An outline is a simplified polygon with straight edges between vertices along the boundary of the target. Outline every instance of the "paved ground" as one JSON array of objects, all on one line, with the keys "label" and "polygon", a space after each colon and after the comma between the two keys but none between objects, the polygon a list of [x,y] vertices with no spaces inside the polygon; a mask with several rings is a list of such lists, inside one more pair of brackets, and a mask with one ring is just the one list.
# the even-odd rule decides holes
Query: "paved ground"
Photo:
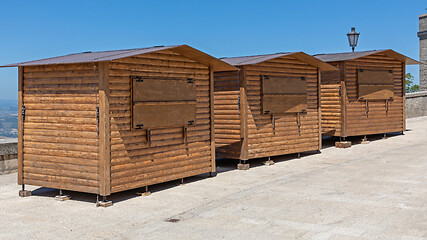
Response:
[{"label": "paved ground", "polygon": [[427,117],[408,120],[408,132],[404,135],[396,135],[381,141],[378,136],[368,144],[358,144],[348,149],[337,149],[328,145],[321,154],[305,155],[299,160],[293,156],[273,158],[277,163],[273,166],[262,166],[260,160],[248,171],[234,170],[235,162],[220,161],[220,172],[216,178],[196,177],[189,179],[187,184],[180,186],[175,182],[154,186],[152,195],[147,197],[136,196],[133,191],[112,195],[115,206],[108,208],[96,208],[94,195],[71,192],[72,200],[61,202],[52,199],[56,192],[51,189],[33,188],[35,196],[24,198],[17,197],[19,188],[16,184],[16,174],[0,175],[0,239],[51,239],[55,238],[108,239],[332,239],[402,239],[406,240],[427,239]]}]

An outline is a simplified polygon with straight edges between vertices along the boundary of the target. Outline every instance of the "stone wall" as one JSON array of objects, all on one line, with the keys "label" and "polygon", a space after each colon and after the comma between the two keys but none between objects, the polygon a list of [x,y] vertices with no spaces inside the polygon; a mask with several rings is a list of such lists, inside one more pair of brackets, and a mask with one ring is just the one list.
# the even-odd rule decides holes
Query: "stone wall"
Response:
[{"label": "stone wall", "polygon": [[427,91],[421,91],[419,92],[411,93],[407,93],[406,96],[406,118],[411,118],[423,116],[427,116]]},{"label": "stone wall", "polygon": [[17,143],[15,140],[14,142],[2,143],[0,143],[0,174],[7,174],[5,173],[15,172],[17,169]]},{"label": "stone wall", "polygon": [[421,61],[420,68],[420,80],[419,78],[420,86],[420,90],[422,91],[426,91],[427,89],[427,14],[424,14],[419,16],[419,29],[418,36],[420,40],[420,63]]}]

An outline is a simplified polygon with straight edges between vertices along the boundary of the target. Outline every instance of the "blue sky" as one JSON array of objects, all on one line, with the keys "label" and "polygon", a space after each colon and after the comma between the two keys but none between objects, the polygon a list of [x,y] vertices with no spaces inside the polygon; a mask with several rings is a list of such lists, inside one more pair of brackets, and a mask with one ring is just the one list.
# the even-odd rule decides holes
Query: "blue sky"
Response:
[{"label": "blue sky", "polygon": [[[11,63],[38,59],[78,52],[133,48],[157,45],[187,44],[218,57],[271,53],[287,51],[302,51],[312,54],[350,51],[346,34],[353,25],[361,33],[357,50],[385,49],[390,48],[415,59],[419,60],[418,15],[426,13],[427,4],[426,0],[402,1],[385,0],[365,1],[316,1],[312,0],[298,1],[224,1],[220,0],[210,1],[94,1],[8,1],[0,0],[0,65]],[[17,68],[0,68],[0,99],[17,99]],[[407,72],[412,73],[418,82],[418,66],[407,67]]]}]

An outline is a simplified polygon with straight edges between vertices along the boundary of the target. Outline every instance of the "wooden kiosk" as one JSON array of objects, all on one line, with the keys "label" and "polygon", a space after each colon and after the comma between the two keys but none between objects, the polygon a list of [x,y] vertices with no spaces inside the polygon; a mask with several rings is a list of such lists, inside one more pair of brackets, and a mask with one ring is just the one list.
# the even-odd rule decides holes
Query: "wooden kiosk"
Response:
[{"label": "wooden kiosk", "polygon": [[214,129],[213,116],[213,72],[238,70],[235,67],[186,45],[182,45],[99,52],[87,52],[9,65],[2,67],[19,67],[19,97],[18,184],[22,185],[21,196],[29,195],[29,191],[24,191],[25,184],[98,194],[105,198],[97,204],[108,205],[105,197],[113,193],[142,187],[205,173],[215,173]]},{"label": "wooden kiosk", "polygon": [[[341,138],[345,141],[345,137],[352,136],[364,136],[363,140],[366,140],[366,135],[375,134],[384,134],[392,132],[405,132],[405,65],[410,64],[418,64],[418,62],[410,58],[391,50],[376,50],[371,51],[328,54],[324,54],[314,55],[317,58],[335,66],[340,70],[322,73],[321,98],[322,96],[322,131],[324,135],[337,136]],[[336,143],[337,147],[349,146],[351,143],[342,141]]]},{"label": "wooden kiosk", "polygon": [[249,159],[320,150],[322,146],[321,140],[320,109],[320,71],[336,70],[336,68],[302,52],[295,52],[241,57],[221,58],[225,62],[238,67],[241,71],[215,71],[215,136],[217,157],[241,160],[238,166],[239,169],[248,169],[250,165],[245,162]]}]

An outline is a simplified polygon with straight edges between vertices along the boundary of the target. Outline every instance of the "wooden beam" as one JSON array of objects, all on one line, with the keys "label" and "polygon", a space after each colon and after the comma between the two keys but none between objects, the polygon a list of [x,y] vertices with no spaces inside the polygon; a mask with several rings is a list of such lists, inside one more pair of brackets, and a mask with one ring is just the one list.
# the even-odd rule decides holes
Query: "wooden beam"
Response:
[{"label": "wooden beam", "polygon": [[340,133],[341,137],[347,137],[347,101],[346,82],[346,61],[345,63],[344,61],[340,63],[340,69],[341,75],[340,73],[341,99],[341,131]]},{"label": "wooden beam", "polygon": [[24,184],[23,173],[23,120],[22,114],[23,100],[23,85],[24,71],[23,67],[19,67],[18,70],[18,151],[17,155],[18,163],[18,184],[20,185]]},{"label": "wooden beam", "polygon": [[212,67],[210,67],[209,70],[209,79],[210,99],[210,130],[211,150],[211,164],[212,169],[211,172],[216,172],[216,166],[215,147],[215,126],[214,122],[215,118],[214,113],[214,72]]},{"label": "wooden beam", "polygon": [[402,64],[402,92],[403,110],[403,125],[402,132],[405,132],[406,130],[406,65],[404,61]]},{"label": "wooden beam", "polygon": [[102,196],[107,196],[111,194],[111,160],[110,156],[111,152],[110,127],[109,92],[109,62],[100,62],[98,66],[99,66],[99,173],[100,185],[99,194]]},{"label": "wooden beam", "polygon": [[318,83],[317,87],[318,97],[318,107],[317,105],[318,111],[318,121],[319,139],[319,150],[323,149],[322,148],[322,136],[321,113],[321,72],[319,68],[317,68]]},{"label": "wooden beam", "polygon": [[248,160],[248,124],[247,120],[248,116],[248,112],[247,93],[246,95],[247,88],[246,67],[242,66],[239,73],[240,85],[240,109],[241,139],[241,145],[240,160]]}]

